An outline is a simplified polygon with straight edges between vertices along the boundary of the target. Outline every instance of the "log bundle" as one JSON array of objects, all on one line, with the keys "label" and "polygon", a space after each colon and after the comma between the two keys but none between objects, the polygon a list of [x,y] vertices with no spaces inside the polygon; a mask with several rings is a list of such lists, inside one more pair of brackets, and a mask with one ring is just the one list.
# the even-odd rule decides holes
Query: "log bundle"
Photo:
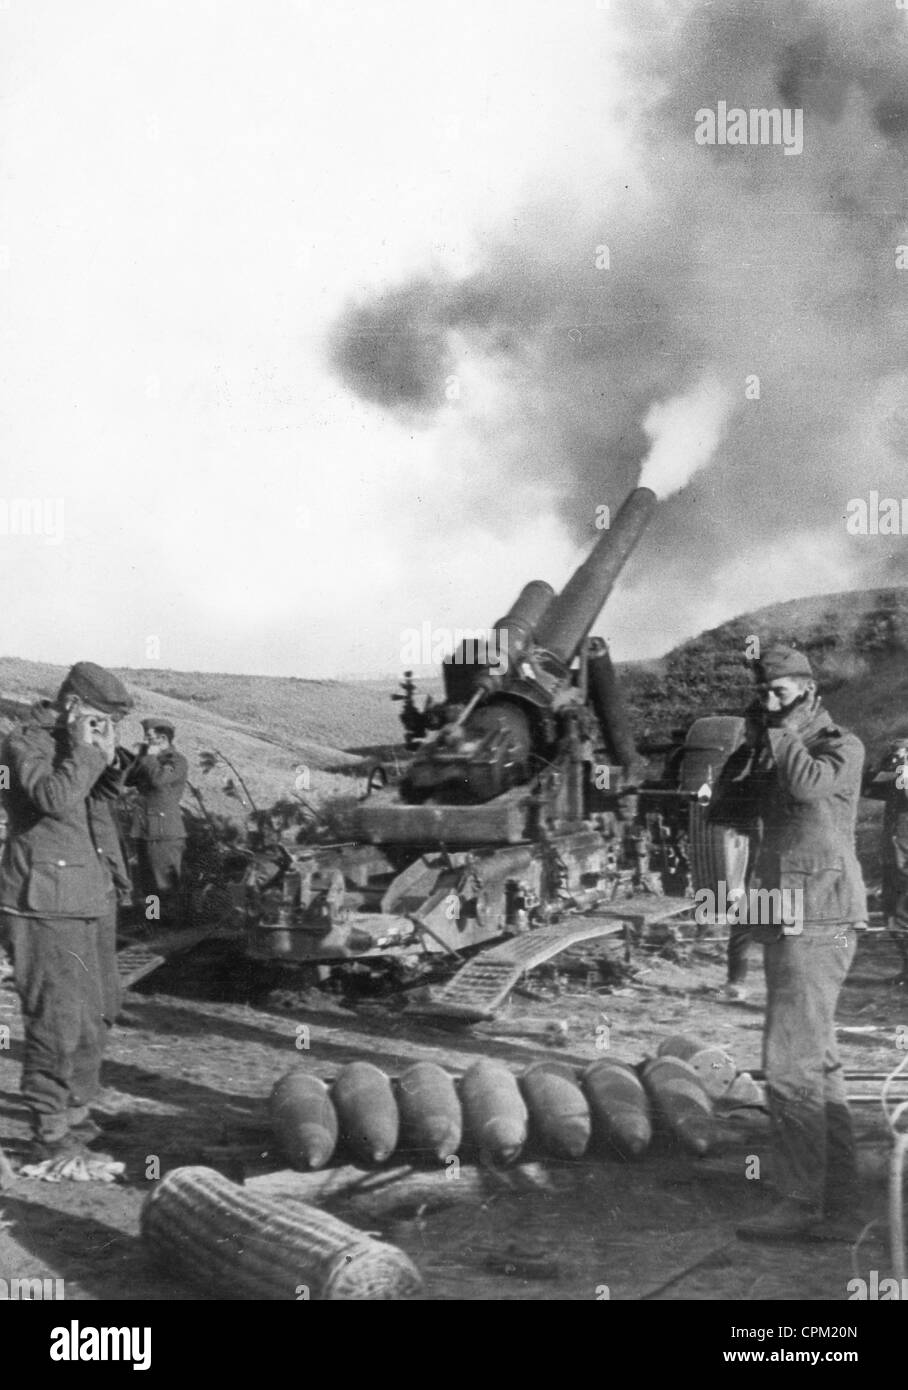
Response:
[{"label": "log bundle", "polygon": [[170,1171],[153,1187],[141,1211],[141,1236],[151,1255],[171,1272],[204,1287],[217,1298],[249,1300],[401,1300],[415,1297],[421,1289],[421,1277],[409,1257],[396,1247],[377,1240],[318,1207],[273,1201],[229,1180],[217,1171],[203,1167],[182,1167]]}]

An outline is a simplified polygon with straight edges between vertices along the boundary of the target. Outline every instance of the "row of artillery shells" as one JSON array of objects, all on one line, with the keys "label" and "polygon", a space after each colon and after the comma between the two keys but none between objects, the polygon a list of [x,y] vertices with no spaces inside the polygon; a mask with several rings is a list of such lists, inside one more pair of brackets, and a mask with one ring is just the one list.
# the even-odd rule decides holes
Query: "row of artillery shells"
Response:
[{"label": "row of artillery shells", "polygon": [[383,1163],[400,1147],[442,1159],[457,1152],[462,1138],[462,1113],[453,1079],[435,1063],[417,1063],[406,1070],[394,1084],[382,1070],[367,1062],[354,1062],[344,1066],[331,1087],[300,1067],[287,1072],[273,1087],[270,1104],[272,1124],[281,1148],[295,1168],[316,1170],[327,1165],[341,1139],[353,1158],[367,1165]]},{"label": "row of artillery shells", "polygon": [[501,1165],[516,1161],[530,1138],[547,1156],[577,1160],[590,1148],[627,1158],[637,1158],[649,1147],[655,1122],[682,1146],[697,1154],[705,1153],[714,1140],[712,1107],[695,1071],[682,1059],[662,1056],[644,1065],[641,1077],[633,1067],[612,1059],[599,1059],[579,1073],[561,1061],[540,1061],[529,1066],[519,1078],[500,1060],[478,1059],[457,1082],[438,1064],[422,1061],[407,1068],[395,1082],[371,1063],[355,1062],[344,1067],[331,1087],[299,1067],[278,1080],[271,1095],[271,1121],[282,1150],[294,1167],[303,1170],[325,1167],[340,1141],[355,1160],[368,1166],[383,1163],[398,1150],[443,1162],[463,1148]]}]

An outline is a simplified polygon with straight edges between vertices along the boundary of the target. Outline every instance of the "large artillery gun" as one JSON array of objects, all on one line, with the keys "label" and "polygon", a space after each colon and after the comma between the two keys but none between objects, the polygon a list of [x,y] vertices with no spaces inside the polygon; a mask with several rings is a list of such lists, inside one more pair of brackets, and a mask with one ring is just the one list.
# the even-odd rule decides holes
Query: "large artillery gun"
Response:
[{"label": "large artillery gun", "polygon": [[[369,967],[391,959],[405,970],[429,961],[471,965],[442,991],[440,1010],[478,1017],[488,1013],[524,970],[584,937],[602,936],[672,917],[690,906],[690,828],[704,822],[689,812],[731,749],[725,746],[713,761],[693,744],[686,775],[683,760],[673,782],[646,778],[608,648],[589,634],[657,504],[653,491],[633,490],[560,594],[540,579],[527,584],[506,614],[482,637],[466,637],[443,663],[444,699],[418,711],[408,676],[402,715],[411,756],[397,779],[372,792],[352,811],[343,845],[286,847],[275,870],[249,883],[249,951],[257,959],[308,965]],[[477,958],[473,949],[488,943],[502,943]]]}]

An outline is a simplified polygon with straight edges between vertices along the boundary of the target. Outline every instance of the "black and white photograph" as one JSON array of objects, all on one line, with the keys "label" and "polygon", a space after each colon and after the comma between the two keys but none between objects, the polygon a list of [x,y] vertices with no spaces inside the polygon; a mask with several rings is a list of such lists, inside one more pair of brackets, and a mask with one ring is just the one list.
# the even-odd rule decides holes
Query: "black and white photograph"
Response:
[{"label": "black and white photograph", "polygon": [[[0,0],[0,1301],[50,1304],[27,1361],[154,1367],[153,1328],[172,1306],[227,1302],[624,1303],[667,1361],[706,1317],[697,1365],[872,1363],[871,1302],[908,1300],[904,1203],[908,1097],[908,0]],[[309,1333],[306,1307],[276,1325]],[[589,1325],[621,1331],[603,1307]]]}]

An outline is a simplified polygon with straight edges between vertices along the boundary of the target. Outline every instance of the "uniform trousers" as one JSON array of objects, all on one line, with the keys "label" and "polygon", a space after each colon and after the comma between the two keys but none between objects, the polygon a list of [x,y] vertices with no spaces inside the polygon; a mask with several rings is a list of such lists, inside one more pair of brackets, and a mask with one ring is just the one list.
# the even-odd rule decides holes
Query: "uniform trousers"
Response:
[{"label": "uniform trousers", "polygon": [[25,1047],[21,1092],[31,1114],[33,1131],[41,1140],[62,1140],[70,1126],[84,1119],[100,1088],[100,1069],[108,1031],[119,1011],[121,996],[116,960],[116,906],[112,893],[109,910],[99,919],[34,918],[10,915],[6,918],[10,951],[24,1019]]},{"label": "uniform trousers", "polygon": [[763,1054],[773,1140],[774,1182],[781,1196],[798,1200],[828,1211],[847,1210],[857,1198],[857,1168],[853,1127],[835,1035],[835,1014],[839,995],[856,951],[856,935],[852,925],[808,929],[803,935],[785,936],[764,945],[767,1002]]}]

